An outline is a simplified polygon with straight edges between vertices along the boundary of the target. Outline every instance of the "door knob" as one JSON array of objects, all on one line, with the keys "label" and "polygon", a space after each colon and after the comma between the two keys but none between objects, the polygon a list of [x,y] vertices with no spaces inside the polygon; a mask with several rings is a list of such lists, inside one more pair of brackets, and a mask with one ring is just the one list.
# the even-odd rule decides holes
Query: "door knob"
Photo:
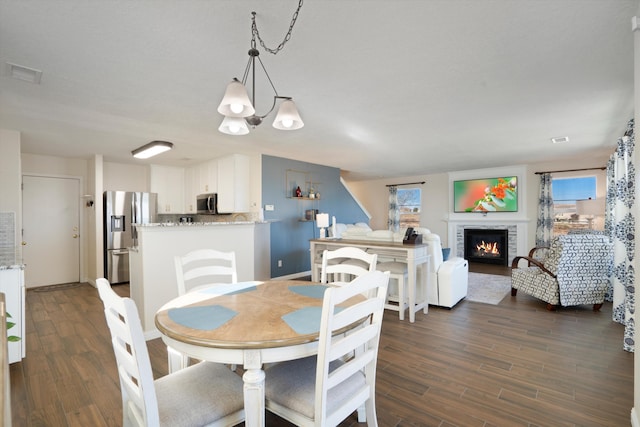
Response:
[{"label": "door knob", "polygon": [[28,245],[27,244],[27,242],[23,241],[20,243],[24,246]]},{"label": "door knob", "polygon": [[73,234],[72,237],[75,238],[73,239],[78,238],[78,234]]}]

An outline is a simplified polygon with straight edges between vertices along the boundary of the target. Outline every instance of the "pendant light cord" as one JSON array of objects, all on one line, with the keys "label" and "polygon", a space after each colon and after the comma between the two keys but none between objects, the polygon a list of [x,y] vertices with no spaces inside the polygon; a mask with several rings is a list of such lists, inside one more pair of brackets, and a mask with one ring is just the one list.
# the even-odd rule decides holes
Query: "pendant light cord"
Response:
[{"label": "pendant light cord", "polygon": [[281,50],[282,50],[285,44],[290,40],[292,32],[300,11],[303,4],[303,0],[299,0],[299,3],[297,8],[293,14],[289,29],[282,42],[274,49],[267,47],[264,41],[260,36],[257,26],[255,18],[256,18],[256,11],[252,12],[252,37],[253,47],[255,47],[255,38],[259,39],[260,46],[266,51],[275,55]]}]

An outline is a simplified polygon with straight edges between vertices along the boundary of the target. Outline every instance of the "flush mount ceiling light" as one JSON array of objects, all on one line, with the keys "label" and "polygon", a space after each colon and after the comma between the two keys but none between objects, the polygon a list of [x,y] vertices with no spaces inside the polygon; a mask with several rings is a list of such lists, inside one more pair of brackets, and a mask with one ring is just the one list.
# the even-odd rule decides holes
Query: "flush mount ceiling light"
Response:
[{"label": "flush mount ceiling light", "polygon": [[[277,114],[273,123],[274,128],[282,130],[293,130],[302,128],[304,124],[291,97],[279,95],[259,56],[259,52],[256,47],[256,37],[264,50],[275,55],[280,51],[289,40],[303,2],[303,0],[299,0],[299,4],[292,18],[289,29],[283,41],[274,49],[268,48],[260,36],[255,20],[257,12],[252,12],[252,30],[251,47],[248,52],[249,58],[242,80],[235,78],[228,84],[223,98],[217,111],[225,117],[219,128],[220,132],[232,135],[244,135],[249,133],[249,125],[254,128],[262,123],[263,119],[273,111],[278,101],[282,100]],[[269,111],[263,115],[256,115],[256,103],[255,94],[256,60],[258,61],[274,93],[273,103]],[[249,97],[246,86],[249,73],[251,73],[251,100]]]},{"label": "flush mount ceiling light", "polygon": [[146,159],[154,156],[161,153],[172,149],[174,145],[170,142],[162,141],[153,141],[149,143],[132,151],[133,157],[140,159]]}]

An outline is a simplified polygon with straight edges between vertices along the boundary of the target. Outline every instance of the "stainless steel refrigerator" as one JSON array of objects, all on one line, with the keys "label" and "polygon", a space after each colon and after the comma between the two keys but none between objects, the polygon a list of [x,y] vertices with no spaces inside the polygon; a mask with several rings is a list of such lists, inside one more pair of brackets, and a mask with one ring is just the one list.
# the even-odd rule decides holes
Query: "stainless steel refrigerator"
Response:
[{"label": "stainless steel refrigerator", "polygon": [[137,235],[135,224],[156,223],[157,207],[157,193],[114,191],[106,191],[103,196],[104,202],[104,275],[111,284],[129,282],[129,248],[137,246]]}]

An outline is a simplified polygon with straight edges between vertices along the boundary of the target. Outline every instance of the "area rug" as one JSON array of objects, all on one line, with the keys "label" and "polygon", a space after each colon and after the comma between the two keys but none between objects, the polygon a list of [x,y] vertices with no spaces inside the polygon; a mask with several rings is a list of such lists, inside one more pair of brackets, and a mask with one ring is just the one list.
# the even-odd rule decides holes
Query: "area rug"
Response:
[{"label": "area rug", "polygon": [[496,275],[470,272],[468,280],[468,290],[466,300],[476,302],[497,305],[510,292],[511,286],[511,276]]}]

